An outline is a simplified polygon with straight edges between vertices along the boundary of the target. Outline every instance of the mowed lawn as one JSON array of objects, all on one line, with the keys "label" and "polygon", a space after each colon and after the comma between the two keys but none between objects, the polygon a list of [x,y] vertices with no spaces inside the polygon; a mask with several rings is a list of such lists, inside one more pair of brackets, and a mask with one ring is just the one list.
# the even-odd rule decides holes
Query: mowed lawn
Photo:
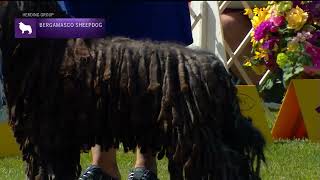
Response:
[{"label": "mowed lawn", "polygon": [[[279,141],[267,146],[265,150],[267,161],[266,165],[263,165],[261,173],[262,179],[271,180],[320,180],[320,144],[312,143],[307,140],[295,140],[291,141]],[[9,157],[5,158],[0,158],[0,180],[21,180],[25,179],[23,162],[22,162],[20,157]],[[129,171],[133,166],[135,154],[131,153],[125,154],[121,149],[117,155],[118,161],[122,177],[122,179],[126,179]],[[167,169],[167,160],[165,159],[158,161],[158,168],[159,178],[165,180],[169,179],[169,175]],[[82,154],[81,159],[81,164],[84,170],[90,163],[91,159],[91,155],[87,153],[88,154]],[[273,125],[273,120],[268,120],[269,127]]]},{"label": "mowed lawn", "polygon": [[[295,140],[297,141],[289,141],[277,142],[273,145],[269,145],[266,150],[267,164],[262,167],[262,179],[275,180],[285,179],[292,180],[298,179],[305,180],[320,180],[320,144],[316,144],[306,141],[301,140],[301,141]],[[0,159],[0,180],[25,180],[23,163],[20,157],[9,157]],[[134,154],[132,153],[126,154],[120,151],[118,154],[118,161],[121,173],[123,179],[126,179],[128,172],[134,164]],[[169,179],[167,168],[167,162],[165,159],[158,162],[159,178],[165,180]],[[81,159],[82,168],[86,168],[90,164],[91,154],[82,154]]]}]

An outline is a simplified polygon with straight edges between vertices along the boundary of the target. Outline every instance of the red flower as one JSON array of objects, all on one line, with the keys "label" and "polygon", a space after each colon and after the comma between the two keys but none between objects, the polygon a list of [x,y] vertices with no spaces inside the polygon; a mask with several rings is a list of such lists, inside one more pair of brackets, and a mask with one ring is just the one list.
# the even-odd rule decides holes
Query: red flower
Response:
[{"label": "red flower", "polygon": [[283,25],[285,21],[285,17],[283,16],[274,16],[276,17],[271,17],[270,20],[273,24],[274,26],[278,27]]},{"label": "red flower", "polygon": [[314,66],[320,68],[320,48],[315,46],[308,42],[306,42],[305,45],[305,49],[307,53],[311,56],[312,60]]}]

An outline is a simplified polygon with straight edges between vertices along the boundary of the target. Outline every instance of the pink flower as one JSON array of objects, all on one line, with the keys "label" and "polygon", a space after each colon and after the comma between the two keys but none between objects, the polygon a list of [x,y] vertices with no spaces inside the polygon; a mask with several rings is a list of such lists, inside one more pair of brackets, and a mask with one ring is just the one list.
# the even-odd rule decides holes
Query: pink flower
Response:
[{"label": "pink flower", "polygon": [[278,27],[277,26],[273,26],[269,29],[271,30],[269,31],[274,33],[278,31]]},{"label": "pink flower", "polygon": [[275,17],[271,17],[270,20],[273,24],[273,25],[278,27],[283,25],[285,21],[285,17],[283,16],[273,16]]},{"label": "pink flower", "polygon": [[318,67],[319,69],[320,65],[320,48],[315,46],[308,42],[306,42],[305,45],[305,49],[307,53],[311,56],[314,67]]},{"label": "pink flower", "polygon": [[320,67],[305,66],[304,69],[304,73],[308,75],[309,76],[313,77],[314,76],[319,76],[320,74]]}]

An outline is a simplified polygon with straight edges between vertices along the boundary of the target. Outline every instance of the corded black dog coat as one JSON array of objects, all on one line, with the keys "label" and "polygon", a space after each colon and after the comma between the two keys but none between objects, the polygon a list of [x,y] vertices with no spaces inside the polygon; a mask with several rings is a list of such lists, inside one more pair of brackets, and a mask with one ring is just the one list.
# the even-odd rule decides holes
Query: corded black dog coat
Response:
[{"label": "corded black dog coat", "polygon": [[[143,151],[150,147],[160,160],[165,155],[169,160],[170,179],[185,179],[189,180],[210,179],[259,179],[260,161],[264,160],[263,149],[265,142],[260,133],[254,128],[249,120],[241,115],[235,88],[228,73],[220,60],[210,53],[194,50],[175,44],[133,40],[119,37],[93,40],[73,39],[68,40],[20,39],[13,39],[13,19],[21,14],[14,2],[10,2],[6,14],[7,21],[4,25],[4,40],[1,44],[4,53],[4,75],[6,92],[10,114],[10,124],[23,155],[23,159],[27,164],[26,172],[29,179],[41,178],[46,179],[71,180],[77,178],[81,171],[80,162],[80,152],[98,144],[105,149],[122,145],[125,151],[133,150],[139,145]],[[24,2],[24,10],[32,12],[53,12],[61,16],[58,5],[54,2]]]}]

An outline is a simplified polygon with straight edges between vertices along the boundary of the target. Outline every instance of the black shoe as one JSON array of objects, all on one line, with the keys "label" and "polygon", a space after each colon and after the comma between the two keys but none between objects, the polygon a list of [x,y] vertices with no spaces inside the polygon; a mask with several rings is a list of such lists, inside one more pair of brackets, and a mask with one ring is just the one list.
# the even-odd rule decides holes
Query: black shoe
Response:
[{"label": "black shoe", "polygon": [[156,175],[156,174],[151,171],[144,168],[134,168],[130,173],[128,177],[128,180],[158,180],[157,176]]},{"label": "black shoe", "polygon": [[97,166],[93,165],[92,165],[88,167],[85,171],[80,177],[79,180],[117,180],[117,179],[110,176],[103,172],[101,168]]}]

